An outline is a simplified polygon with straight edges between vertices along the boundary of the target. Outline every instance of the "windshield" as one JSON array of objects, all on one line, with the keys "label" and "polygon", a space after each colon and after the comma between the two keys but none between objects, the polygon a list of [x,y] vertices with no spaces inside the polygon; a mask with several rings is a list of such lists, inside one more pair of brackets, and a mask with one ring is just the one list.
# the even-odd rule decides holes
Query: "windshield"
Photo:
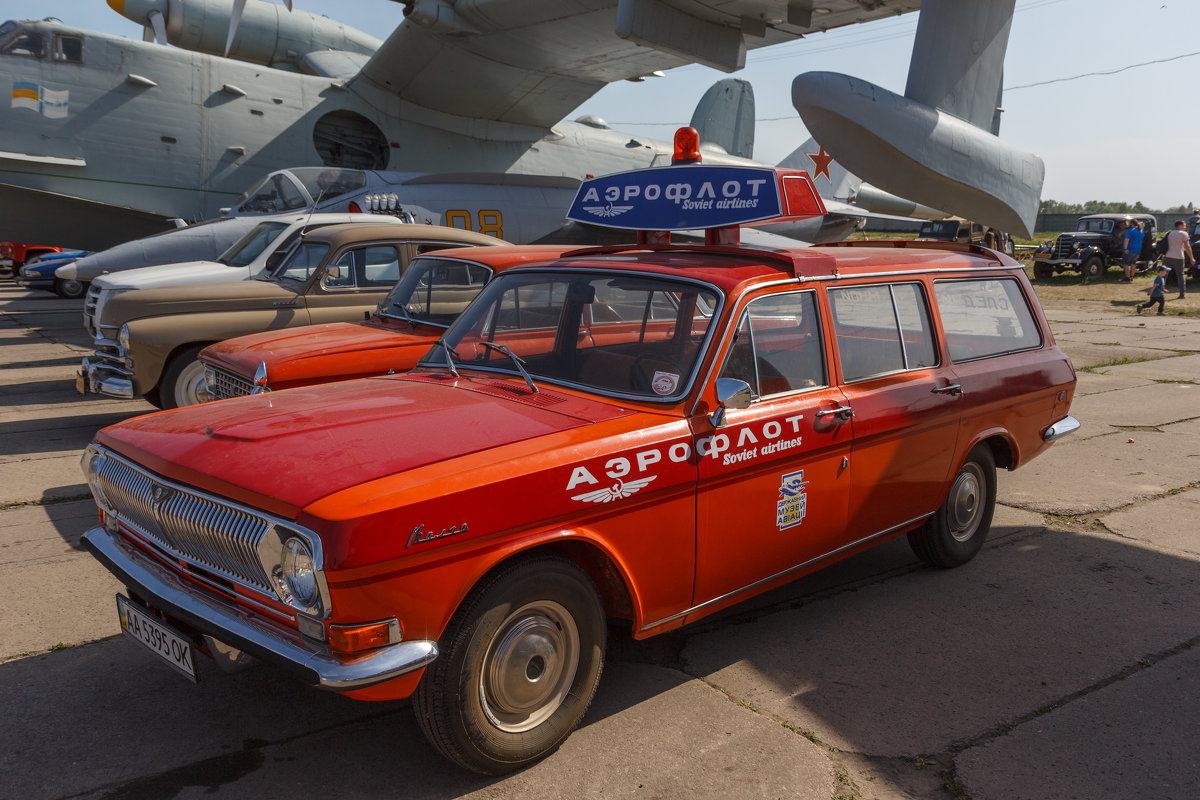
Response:
[{"label": "windshield", "polygon": [[[532,380],[577,386],[616,396],[650,400],[678,401],[688,393],[711,330],[712,310],[718,306],[719,296],[711,287],[654,276],[588,272],[524,272],[503,274],[487,287],[443,337],[459,369],[476,368],[511,374],[524,381],[511,357],[492,345],[504,345],[522,359]],[[445,368],[447,349],[439,345],[421,359],[425,367]]]},{"label": "windshield", "polygon": [[1078,220],[1076,232],[1109,232],[1113,229],[1114,223],[1113,219],[1101,218],[1086,218]]},{"label": "windshield", "polygon": [[311,198],[305,195],[291,178],[285,172],[278,172],[270,175],[264,180],[245,192],[235,203],[234,208],[238,213],[274,213],[305,209],[309,204]]},{"label": "windshield", "polygon": [[329,168],[311,168],[295,168],[288,170],[305,188],[313,198],[319,198],[323,201],[346,193],[360,190],[366,186],[366,177],[362,171],[353,169]]},{"label": "windshield", "polygon": [[223,253],[217,260],[229,266],[240,267],[248,265],[254,260],[287,229],[289,223],[281,222],[264,222],[255,227]]},{"label": "windshield", "polygon": [[421,257],[412,262],[401,279],[380,303],[378,310],[380,316],[416,322],[447,326],[453,322],[479,293],[491,277],[491,270],[479,264],[434,257]]},{"label": "windshield", "polygon": [[329,251],[331,245],[321,242],[301,242],[282,263],[265,277],[272,279],[287,279],[306,282],[310,279],[314,271],[319,268]]},{"label": "windshield", "polygon": [[[40,58],[45,55],[45,39],[43,35],[36,32],[22,31],[13,22],[6,22],[0,29],[0,54],[32,56]],[[18,86],[14,84],[14,90]]]}]

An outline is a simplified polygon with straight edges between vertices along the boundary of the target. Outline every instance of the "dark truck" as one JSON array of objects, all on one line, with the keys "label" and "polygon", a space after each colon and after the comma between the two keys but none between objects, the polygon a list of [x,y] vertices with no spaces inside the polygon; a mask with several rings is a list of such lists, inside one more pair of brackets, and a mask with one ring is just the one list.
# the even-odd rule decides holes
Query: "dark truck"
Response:
[{"label": "dark truck", "polygon": [[1035,278],[1045,279],[1069,269],[1078,269],[1085,278],[1100,278],[1110,266],[1121,266],[1123,252],[1123,237],[1130,223],[1135,220],[1142,224],[1143,242],[1138,262],[1151,263],[1155,257],[1156,218],[1149,214],[1107,213],[1083,216],[1078,219],[1074,231],[1062,233],[1053,241],[1041,245],[1033,255]]}]

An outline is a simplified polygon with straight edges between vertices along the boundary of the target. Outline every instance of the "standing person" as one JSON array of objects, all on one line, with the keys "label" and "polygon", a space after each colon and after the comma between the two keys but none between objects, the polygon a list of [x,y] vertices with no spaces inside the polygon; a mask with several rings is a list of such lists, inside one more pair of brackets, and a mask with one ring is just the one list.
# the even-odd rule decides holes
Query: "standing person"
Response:
[{"label": "standing person", "polygon": [[1197,227],[1200,226],[1200,209],[1194,208],[1192,214],[1187,221],[1187,231],[1190,237],[1194,237],[1196,235]]},{"label": "standing person", "polygon": [[1184,299],[1186,294],[1186,275],[1183,267],[1185,262],[1191,265],[1195,265],[1195,258],[1192,252],[1188,235],[1185,229],[1185,221],[1177,220],[1174,225],[1174,229],[1166,234],[1167,244],[1166,252],[1163,261],[1166,266],[1176,272],[1179,290],[1178,299]]},{"label": "standing person", "polygon": [[1157,314],[1164,315],[1165,297],[1165,284],[1166,276],[1169,271],[1168,267],[1160,265],[1150,291],[1150,299],[1145,303],[1137,306],[1135,312],[1140,315],[1143,309],[1149,308],[1157,301],[1159,308]]},{"label": "standing person", "polygon": [[1133,220],[1124,235],[1123,244],[1123,254],[1122,261],[1124,269],[1124,282],[1132,282],[1136,262],[1140,257],[1143,239],[1143,235],[1138,221]]}]

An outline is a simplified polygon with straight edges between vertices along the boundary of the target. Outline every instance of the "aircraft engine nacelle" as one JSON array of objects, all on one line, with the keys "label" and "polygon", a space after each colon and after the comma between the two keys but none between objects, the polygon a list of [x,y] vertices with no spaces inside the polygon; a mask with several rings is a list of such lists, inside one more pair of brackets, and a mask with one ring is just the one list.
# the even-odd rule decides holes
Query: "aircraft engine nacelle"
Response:
[{"label": "aircraft engine nacelle", "polygon": [[[304,57],[310,53],[331,50],[370,55],[380,47],[382,41],[335,21],[299,10],[291,11],[279,4],[257,0],[247,0],[228,54],[230,58],[272,66],[299,69]],[[108,4],[123,16],[146,27],[160,43],[169,43],[184,49],[220,56],[224,55],[230,30],[235,24],[234,0],[107,0]]]}]

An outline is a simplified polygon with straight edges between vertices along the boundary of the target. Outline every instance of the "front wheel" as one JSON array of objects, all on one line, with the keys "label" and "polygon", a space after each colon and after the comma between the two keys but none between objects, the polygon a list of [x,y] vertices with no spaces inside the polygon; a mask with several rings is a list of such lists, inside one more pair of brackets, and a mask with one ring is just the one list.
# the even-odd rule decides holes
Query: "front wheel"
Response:
[{"label": "front wheel", "polygon": [[1083,261],[1080,267],[1081,272],[1085,279],[1098,279],[1102,277],[1105,271],[1105,265],[1103,260],[1098,256],[1092,256]]},{"label": "front wheel", "polygon": [[198,359],[198,354],[206,345],[197,345],[183,350],[172,358],[164,372],[158,391],[161,407],[168,409],[208,402],[215,399],[205,382],[204,363]]},{"label": "front wheel", "polygon": [[920,527],[908,534],[908,541],[914,553],[928,565],[944,568],[956,567],[969,561],[979,552],[987,536],[994,511],[996,488],[994,457],[989,447],[981,444],[976,446],[968,455],[956,476],[948,495],[937,511]]},{"label": "front wheel", "polygon": [[1035,278],[1045,280],[1053,277],[1054,271],[1052,264],[1045,262],[1038,261],[1034,262],[1033,269]]},{"label": "front wheel", "polygon": [[440,656],[425,672],[414,696],[414,709],[423,734],[442,755],[474,772],[497,775],[517,770],[554,752],[580,722],[598,686],[605,650],[605,617],[596,589],[586,574],[574,563],[553,555],[514,562],[493,573],[471,592],[451,622],[439,644]]},{"label": "front wheel", "polygon": [[87,283],[73,279],[62,279],[56,278],[54,281],[54,291],[61,297],[68,299],[77,299],[84,296],[87,290]]}]

